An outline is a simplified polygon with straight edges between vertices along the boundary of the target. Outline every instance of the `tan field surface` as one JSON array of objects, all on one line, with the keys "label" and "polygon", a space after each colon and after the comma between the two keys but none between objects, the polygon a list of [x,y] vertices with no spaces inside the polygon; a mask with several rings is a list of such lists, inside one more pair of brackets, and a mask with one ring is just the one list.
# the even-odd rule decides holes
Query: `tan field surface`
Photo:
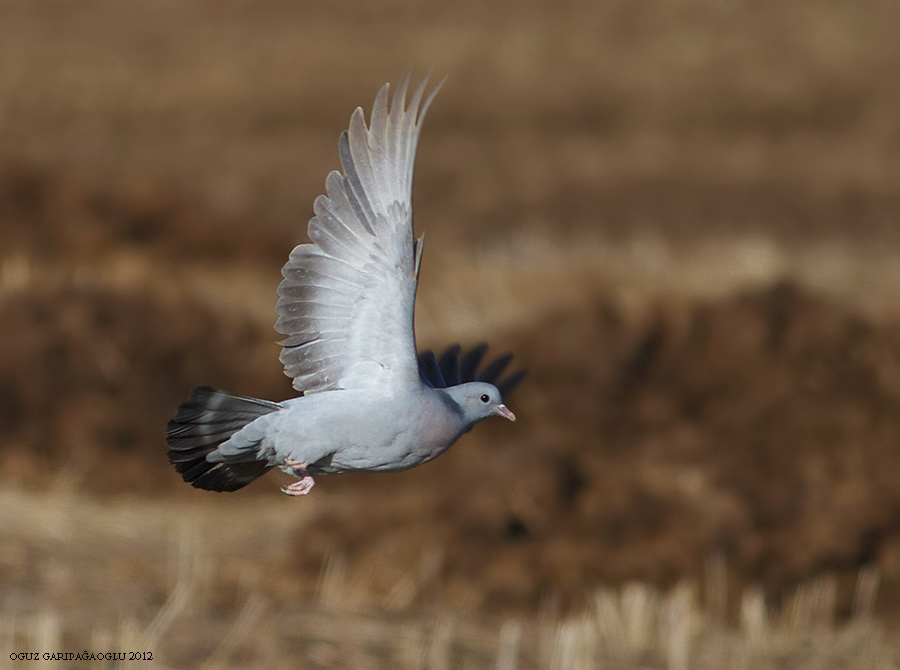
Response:
[{"label": "tan field surface", "polygon": [[[900,6],[888,2],[703,0],[579,2],[289,2],[285,0],[0,0],[0,668],[335,669],[885,669],[900,667],[900,42]],[[304,230],[328,172],[339,167],[336,142],[356,105],[368,109],[379,87],[408,71],[448,78],[425,122],[414,181],[416,231],[427,233],[415,324],[422,349],[485,342],[531,372],[508,401],[520,420],[482,424],[440,459],[405,473],[323,477],[310,497],[292,500],[278,492],[288,477],[276,472],[233,494],[198,491],[183,483],[166,460],[165,423],[194,386],[204,384],[278,401],[293,394],[279,364],[274,308],[281,267]]]}]

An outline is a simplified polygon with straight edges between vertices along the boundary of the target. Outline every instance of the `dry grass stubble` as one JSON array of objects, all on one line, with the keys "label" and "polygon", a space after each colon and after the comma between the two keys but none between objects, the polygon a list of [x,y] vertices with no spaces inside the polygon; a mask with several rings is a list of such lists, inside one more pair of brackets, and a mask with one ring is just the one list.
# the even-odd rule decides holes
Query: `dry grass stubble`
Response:
[{"label": "dry grass stubble", "polygon": [[[37,667],[8,659],[6,650],[94,651],[154,651],[153,667],[234,667],[295,668],[298,656],[311,668],[402,668],[430,670],[454,667],[514,669],[663,668],[674,670],[842,667],[851,670],[895,667],[900,649],[871,615],[878,573],[860,572],[852,617],[836,621],[834,583],[823,577],[798,589],[776,613],[753,588],[740,596],[738,620],[730,625],[724,608],[729,597],[721,564],[711,563],[704,586],[705,603],[699,603],[697,585],[682,584],[662,591],[641,583],[596,591],[583,615],[561,617],[549,602],[541,615],[502,619],[464,612],[438,601],[408,606],[394,592],[378,602],[359,598],[367,585],[350,576],[340,555],[329,556],[314,592],[303,592],[278,569],[289,533],[303,530],[311,509],[272,499],[210,505],[120,500],[113,507],[67,493],[40,495],[7,489],[0,492],[4,513],[0,518],[0,571],[8,588],[0,624],[1,668]],[[90,668],[131,667],[128,663],[87,662],[68,666]],[[421,586],[413,574],[400,577],[398,591]],[[326,492],[313,506],[335,502]]]}]

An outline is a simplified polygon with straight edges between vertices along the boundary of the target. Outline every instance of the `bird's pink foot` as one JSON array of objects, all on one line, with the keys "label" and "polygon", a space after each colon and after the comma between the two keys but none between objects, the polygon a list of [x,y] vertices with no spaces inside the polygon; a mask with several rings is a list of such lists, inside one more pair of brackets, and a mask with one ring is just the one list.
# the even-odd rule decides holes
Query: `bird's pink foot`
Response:
[{"label": "bird's pink foot", "polygon": [[299,462],[287,456],[285,463],[290,469],[292,474],[301,479],[281,489],[283,493],[293,496],[301,496],[306,495],[313,489],[315,482],[313,478],[307,471],[307,464]]},{"label": "bird's pink foot", "polygon": [[315,482],[312,476],[306,475],[305,477],[289,485],[282,487],[282,492],[288,495],[295,496],[301,496],[306,495],[313,489]]}]

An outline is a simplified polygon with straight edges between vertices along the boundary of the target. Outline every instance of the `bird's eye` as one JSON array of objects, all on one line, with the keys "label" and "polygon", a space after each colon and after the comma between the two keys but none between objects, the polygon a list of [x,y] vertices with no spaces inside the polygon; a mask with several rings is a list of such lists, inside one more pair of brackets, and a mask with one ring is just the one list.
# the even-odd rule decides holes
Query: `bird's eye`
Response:
[{"label": "bird's eye", "polygon": [[489,397],[487,394],[483,394],[480,396],[480,400],[484,403],[488,403],[489,401]]}]

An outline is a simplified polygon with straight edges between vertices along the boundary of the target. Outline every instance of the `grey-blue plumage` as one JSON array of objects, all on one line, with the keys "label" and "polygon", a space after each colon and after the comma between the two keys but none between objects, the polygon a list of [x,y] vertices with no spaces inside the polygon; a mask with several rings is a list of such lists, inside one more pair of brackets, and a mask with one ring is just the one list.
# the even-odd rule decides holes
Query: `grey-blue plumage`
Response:
[{"label": "grey-blue plumage", "polygon": [[524,370],[498,381],[511,357],[506,355],[481,368],[485,344],[464,353],[452,346],[437,359],[430,351],[416,356],[413,322],[414,302],[423,242],[412,235],[411,192],[414,155],[422,121],[440,85],[424,98],[426,80],[419,84],[406,105],[408,75],[402,79],[388,108],[388,85],[378,92],[368,128],[359,107],[339,142],[342,172],[332,172],[326,181],[326,195],[317,198],[308,230],[311,243],[296,246],[284,268],[279,292],[277,330],[283,334],[281,361],[300,396],[280,403],[239,396],[205,387],[197,388],[167,426],[168,457],[185,480],[196,487],[219,491],[237,490],[276,466],[299,479],[282,490],[294,496],[309,493],[316,475],[357,470],[391,471],[413,467],[442,453],[477,422],[494,415],[516,420],[502,400],[522,379]]}]

